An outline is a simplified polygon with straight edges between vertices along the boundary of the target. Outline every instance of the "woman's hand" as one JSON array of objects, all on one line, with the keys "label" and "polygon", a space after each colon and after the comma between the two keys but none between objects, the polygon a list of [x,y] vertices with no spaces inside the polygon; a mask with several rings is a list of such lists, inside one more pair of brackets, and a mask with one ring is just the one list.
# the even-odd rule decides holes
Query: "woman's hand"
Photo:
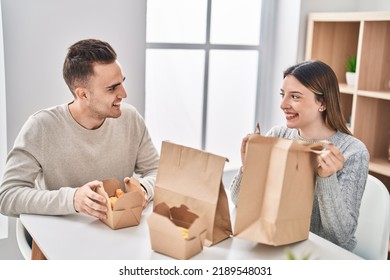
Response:
[{"label": "woman's hand", "polygon": [[342,169],[344,165],[345,159],[344,157],[338,148],[332,143],[328,142],[323,143],[326,149],[317,157],[318,167],[317,172],[320,177],[328,177],[332,175],[336,172]]}]

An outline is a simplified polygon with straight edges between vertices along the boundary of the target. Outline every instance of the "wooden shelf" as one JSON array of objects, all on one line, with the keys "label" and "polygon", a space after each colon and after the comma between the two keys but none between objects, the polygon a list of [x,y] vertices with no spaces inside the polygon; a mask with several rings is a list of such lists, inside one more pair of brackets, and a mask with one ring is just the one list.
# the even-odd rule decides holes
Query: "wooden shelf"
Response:
[{"label": "wooden shelf", "polygon": [[[370,155],[369,172],[375,174],[390,190],[390,162],[388,158],[390,138],[390,34],[390,11],[379,12],[317,13],[310,14],[308,20],[305,59],[319,59],[330,65],[335,72],[340,84],[341,104],[343,114],[354,135],[366,145]],[[356,80],[356,86],[350,86],[346,84],[345,73],[345,62],[350,55],[357,55]]]},{"label": "wooden shelf", "polygon": [[345,83],[340,83],[339,86],[340,92],[346,94],[354,94],[355,92],[355,87],[350,85],[348,85]]},{"label": "wooden shelf", "polygon": [[363,96],[379,99],[388,100],[390,100],[390,91],[374,91],[358,90],[358,95]]},{"label": "wooden shelf", "polygon": [[371,159],[369,165],[369,170],[376,173],[390,177],[390,162],[388,159],[384,158],[373,158],[375,159]]}]

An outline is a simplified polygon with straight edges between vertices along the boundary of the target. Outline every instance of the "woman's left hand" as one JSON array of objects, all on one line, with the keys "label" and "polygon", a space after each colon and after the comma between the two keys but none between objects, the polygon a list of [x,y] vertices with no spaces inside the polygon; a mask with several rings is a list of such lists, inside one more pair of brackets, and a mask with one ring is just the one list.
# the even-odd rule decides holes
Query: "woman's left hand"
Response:
[{"label": "woman's left hand", "polygon": [[320,177],[328,177],[332,175],[336,172],[342,169],[344,165],[345,159],[344,157],[338,148],[332,143],[328,142],[323,143],[326,149],[317,157],[318,167],[317,172]]}]

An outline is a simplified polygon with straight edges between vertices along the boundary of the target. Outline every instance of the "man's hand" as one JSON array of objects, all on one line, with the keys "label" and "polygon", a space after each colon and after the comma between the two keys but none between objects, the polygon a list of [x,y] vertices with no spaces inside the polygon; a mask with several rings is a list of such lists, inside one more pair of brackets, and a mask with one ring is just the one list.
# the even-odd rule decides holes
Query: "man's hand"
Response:
[{"label": "man's hand", "polygon": [[142,206],[144,210],[146,208],[148,201],[148,196],[146,190],[141,186],[140,182],[136,179],[132,177],[126,177],[124,180],[125,185],[130,189],[133,190],[133,189],[141,193],[144,199]]},{"label": "man's hand", "polygon": [[101,195],[95,192],[96,188],[103,183],[99,181],[92,181],[78,188],[77,189],[74,196],[74,207],[76,211],[90,215],[100,219],[107,219],[107,214],[106,199]]}]

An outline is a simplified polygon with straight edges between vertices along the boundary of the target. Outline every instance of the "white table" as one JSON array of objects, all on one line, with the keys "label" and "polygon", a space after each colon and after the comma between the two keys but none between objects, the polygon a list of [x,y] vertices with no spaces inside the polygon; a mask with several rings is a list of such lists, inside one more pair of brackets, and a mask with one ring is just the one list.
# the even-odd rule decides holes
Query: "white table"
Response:
[{"label": "white table", "polygon": [[[95,218],[81,214],[76,214],[64,216],[51,216],[23,214],[19,217],[21,221],[44,254],[48,259],[59,260],[104,260],[108,259],[127,260],[159,260],[172,258],[153,251],[151,247],[148,224],[146,219],[152,211],[152,204],[149,204],[142,215],[141,223],[137,226],[121,229],[113,230],[99,220]],[[210,247],[204,247],[203,251],[191,258],[193,260],[222,260],[226,259],[235,260],[265,259],[269,260],[276,259],[287,260],[287,250],[291,251],[297,258],[301,258],[310,253],[309,259],[346,259],[351,260],[362,258],[310,232],[308,240],[287,245],[275,247],[232,237]],[[233,207],[232,212],[232,218],[235,210]],[[234,228],[234,219],[231,224]]]}]

